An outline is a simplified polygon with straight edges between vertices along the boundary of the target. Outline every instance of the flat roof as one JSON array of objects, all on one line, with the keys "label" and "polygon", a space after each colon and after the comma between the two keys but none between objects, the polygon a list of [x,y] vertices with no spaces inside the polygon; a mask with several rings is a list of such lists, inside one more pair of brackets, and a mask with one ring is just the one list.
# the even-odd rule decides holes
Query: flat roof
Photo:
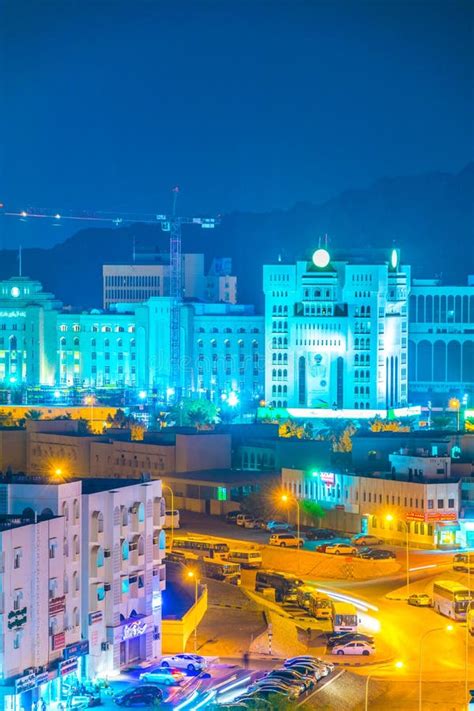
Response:
[{"label": "flat roof", "polygon": [[146,484],[152,481],[158,481],[157,479],[129,478],[126,479],[109,477],[109,478],[104,477],[100,478],[93,478],[75,479],[82,481],[82,494],[91,494],[106,491],[111,491],[129,486],[140,484]]},{"label": "flat roof", "polygon": [[279,476],[279,472],[266,472],[251,470],[212,469],[214,470],[204,470],[189,472],[179,472],[163,475],[163,480],[172,479],[179,479],[185,481],[193,481],[212,484],[232,484],[255,483],[259,480]]}]

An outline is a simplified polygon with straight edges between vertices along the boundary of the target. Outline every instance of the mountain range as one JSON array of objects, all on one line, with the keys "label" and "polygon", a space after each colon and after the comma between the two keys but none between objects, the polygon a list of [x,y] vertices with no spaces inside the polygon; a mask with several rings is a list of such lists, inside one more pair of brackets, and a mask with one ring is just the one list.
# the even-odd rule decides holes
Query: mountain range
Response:
[{"label": "mountain range", "polygon": [[[220,225],[214,230],[204,230],[194,226],[183,226],[183,252],[204,252],[208,264],[214,256],[230,256],[233,260],[233,273],[238,276],[238,296],[241,303],[256,303],[260,310],[263,302],[261,288],[262,265],[280,260],[285,262],[308,257],[322,240],[334,256],[349,256],[349,252],[386,258],[393,245],[400,247],[403,263],[411,264],[413,276],[422,278],[439,277],[447,284],[465,284],[467,275],[474,272],[474,161],[457,174],[435,173],[381,179],[365,189],[349,190],[321,204],[299,203],[288,209],[262,213],[237,212],[222,216]],[[133,241],[138,252],[167,251],[168,234],[155,225],[134,224],[116,228],[82,229],[49,249],[35,248],[23,250],[23,274],[41,281],[45,289],[52,292],[66,304],[79,308],[101,307],[102,301],[102,282],[101,271],[103,263],[131,263]],[[16,250],[0,250],[0,278],[7,278],[19,272]]]}]

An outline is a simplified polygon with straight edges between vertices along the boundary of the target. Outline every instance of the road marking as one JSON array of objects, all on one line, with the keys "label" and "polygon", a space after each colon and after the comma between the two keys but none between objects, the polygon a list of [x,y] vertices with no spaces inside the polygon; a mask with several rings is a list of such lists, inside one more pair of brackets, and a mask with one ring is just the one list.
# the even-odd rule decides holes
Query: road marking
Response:
[{"label": "road marking", "polygon": [[320,686],[308,696],[304,700],[298,704],[298,707],[302,706],[308,702],[308,700],[323,690],[339,678],[342,674],[346,673],[344,669],[340,671],[336,675],[327,681],[324,685]]},{"label": "road marking", "polygon": [[437,564],[428,564],[430,565],[426,565],[414,567],[409,569],[409,572],[411,572],[439,567],[438,566]]}]

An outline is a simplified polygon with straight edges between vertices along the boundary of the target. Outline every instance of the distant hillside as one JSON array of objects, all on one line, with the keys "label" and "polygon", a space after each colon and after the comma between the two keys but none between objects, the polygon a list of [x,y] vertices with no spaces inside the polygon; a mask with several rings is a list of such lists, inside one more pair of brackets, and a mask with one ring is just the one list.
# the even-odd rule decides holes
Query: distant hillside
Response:
[{"label": "distant hillside", "polygon": [[[474,273],[474,163],[470,163],[457,175],[437,173],[409,177],[387,178],[378,181],[366,190],[349,190],[320,205],[304,203],[295,205],[292,209],[259,214],[235,213],[224,216],[220,227],[213,231],[186,227],[183,234],[183,251],[204,251],[209,262],[213,256],[232,256],[234,263],[234,272],[239,276],[239,301],[262,304],[261,287],[262,264],[277,261],[292,261],[312,252],[320,235],[328,234],[330,250],[341,254],[350,249],[378,251],[395,243],[401,248],[403,262],[412,264],[414,275],[429,277],[440,274],[446,283],[465,283],[466,273]],[[100,306],[102,302],[101,268],[103,263],[130,261],[133,235],[139,251],[166,251],[168,235],[155,226],[138,224],[116,229],[84,229],[50,249],[29,249],[24,252],[25,273],[42,281],[46,289],[52,291],[65,303],[80,307]],[[17,272],[16,252],[0,250],[0,278],[6,278]]]}]

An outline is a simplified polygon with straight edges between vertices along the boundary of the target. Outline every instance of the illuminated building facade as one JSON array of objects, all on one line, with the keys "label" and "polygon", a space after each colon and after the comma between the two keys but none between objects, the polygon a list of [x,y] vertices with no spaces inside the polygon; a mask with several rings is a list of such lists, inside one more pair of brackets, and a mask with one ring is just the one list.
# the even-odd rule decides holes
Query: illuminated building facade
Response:
[{"label": "illuminated building facade", "polygon": [[[166,399],[170,380],[170,323],[171,301],[169,297],[152,297],[142,303],[119,303],[110,311],[93,310],[76,314],[63,308],[53,295],[43,292],[40,282],[18,277],[0,283],[0,386],[7,388],[34,386],[98,388],[127,388],[156,393],[159,398]],[[263,318],[255,314],[252,306],[184,301],[181,310],[181,389],[184,394],[200,393],[218,399],[225,391],[236,390],[243,401],[262,396],[263,388]]]},{"label": "illuminated building facade", "polygon": [[446,405],[449,395],[461,396],[471,393],[470,401],[474,396],[474,278],[467,286],[444,286],[437,280],[414,280],[410,297],[409,319],[410,325],[409,352],[409,378],[411,400],[422,403],[432,399],[434,404]]},{"label": "illuminated building facade", "polygon": [[282,468],[282,484],[296,499],[305,499],[317,502],[326,512],[325,520],[327,524],[350,532],[359,531],[374,535],[388,542],[405,543],[408,528],[409,541],[412,545],[422,547],[450,547],[456,544],[458,536],[461,493],[461,483],[455,479],[441,478],[425,481],[362,476],[331,471],[314,471]]},{"label": "illuminated building facade", "polygon": [[386,263],[362,263],[332,260],[326,249],[318,249],[311,260],[288,264],[264,265],[265,320],[266,344],[265,400],[277,407],[305,409],[318,408],[356,409],[361,410],[388,409],[406,405],[408,394],[408,358],[407,354],[408,330],[407,306],[410,284],[410,268],[399,264],[399,252],[393,249]]}]

